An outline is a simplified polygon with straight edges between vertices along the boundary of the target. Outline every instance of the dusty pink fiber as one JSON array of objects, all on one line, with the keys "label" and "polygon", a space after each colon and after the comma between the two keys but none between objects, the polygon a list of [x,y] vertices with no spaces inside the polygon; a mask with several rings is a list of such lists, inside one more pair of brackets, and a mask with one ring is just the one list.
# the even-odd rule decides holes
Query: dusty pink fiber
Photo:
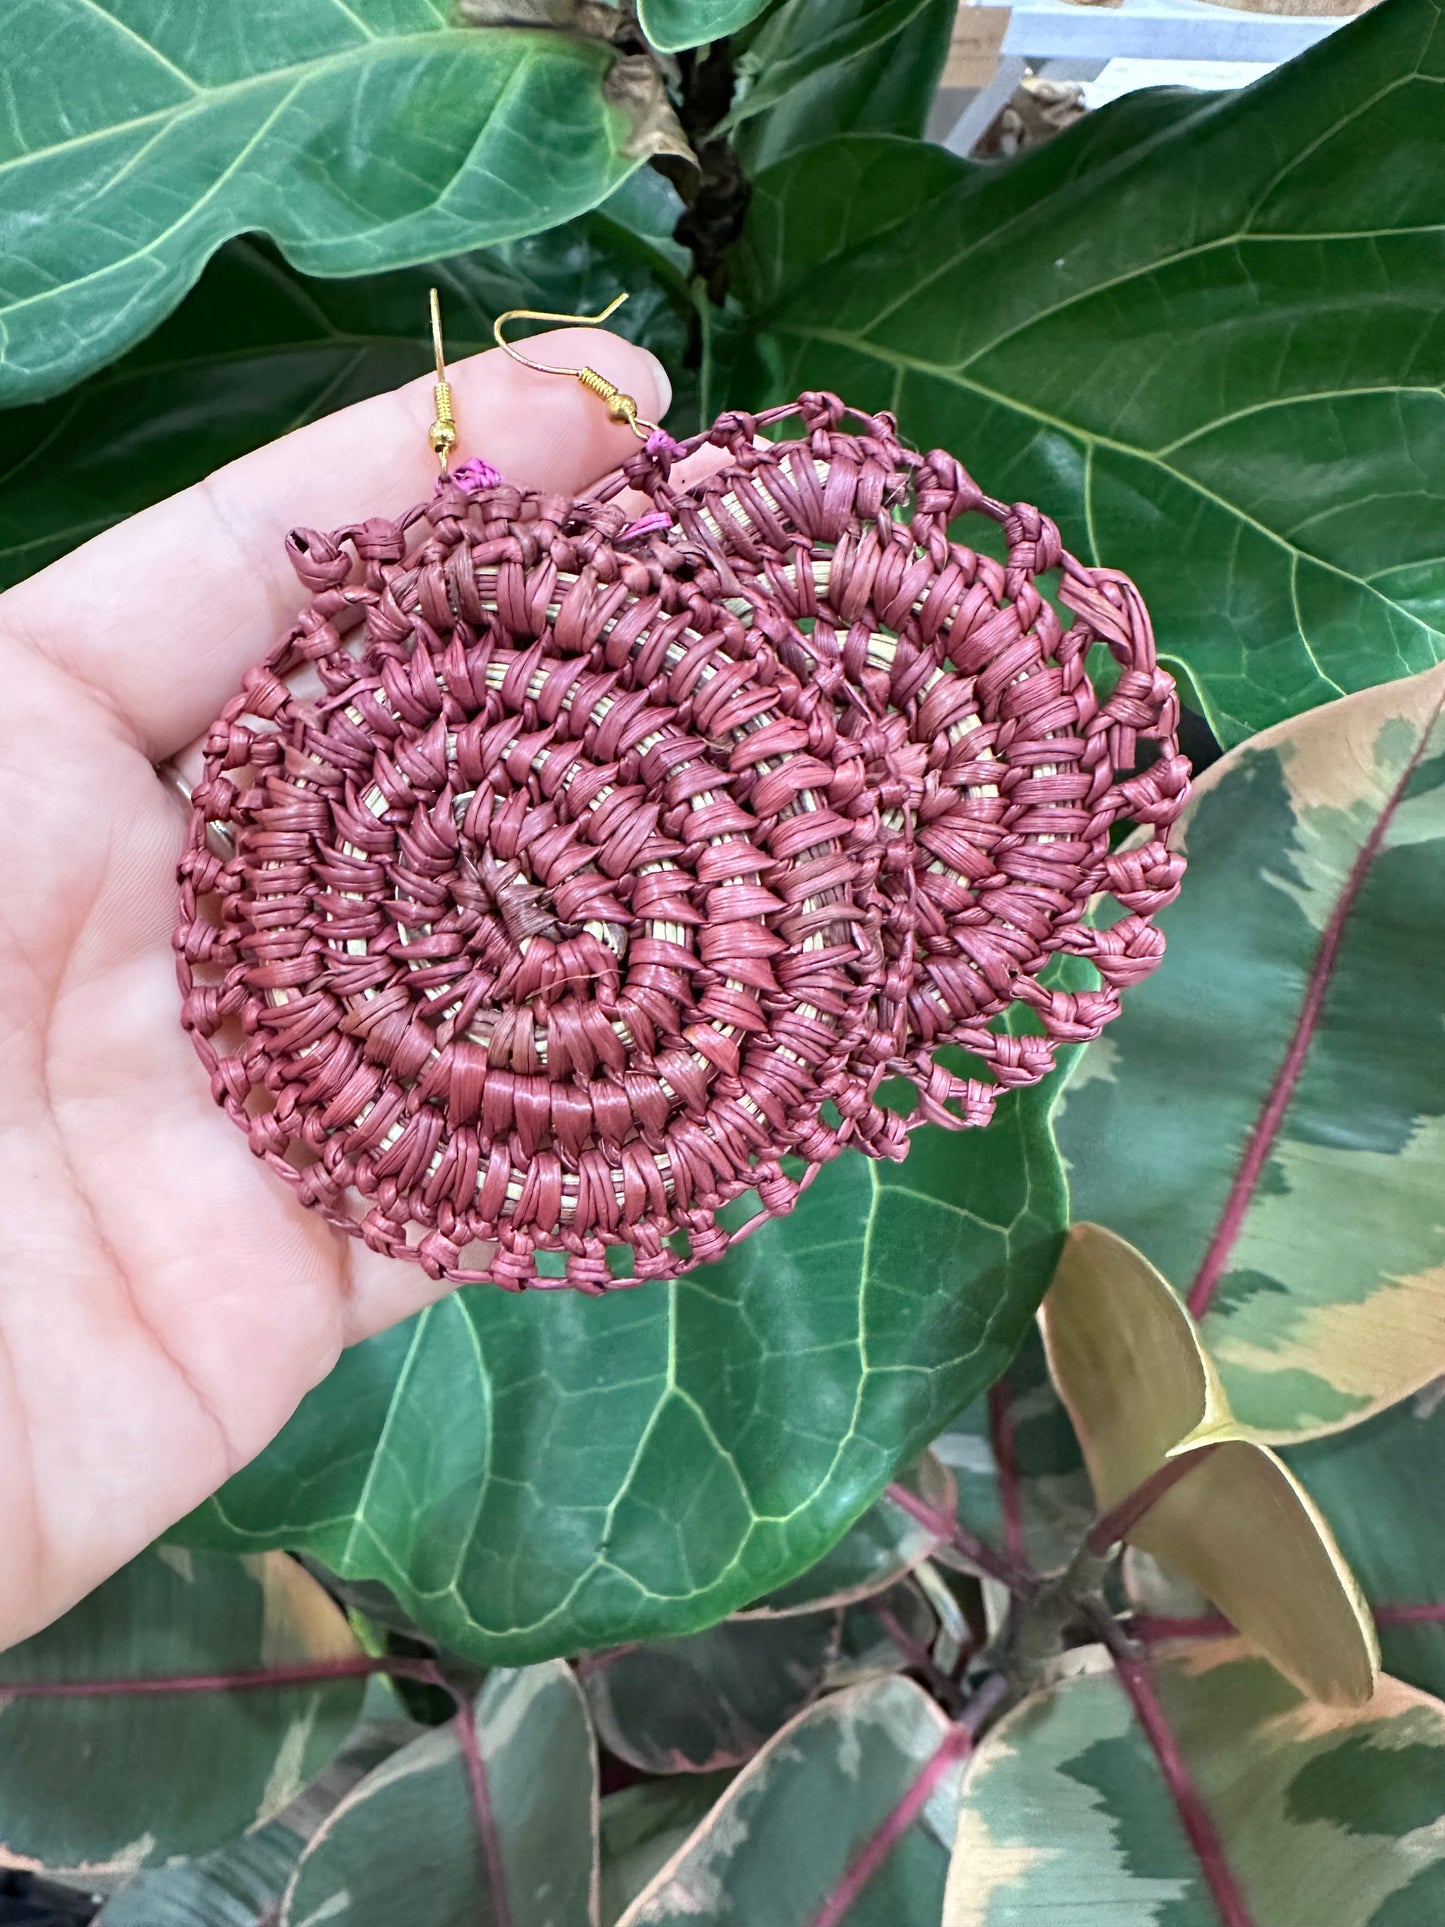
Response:
[{"label": "dusty pink fiber", "polygon": [[[1175,894],[1182,866],[1164,838],[1187,793],[1172,682],[1157,666],[1147,614],[1128,578],[1069,557],[1047,516],[987,499],[950,454],[905,451],[888,416],[855,418],[832,395],[808,394],[790,409],[722,416],[705,437],[728,454],[727,467],[686,489],[668,481],[672,450],[648,446],[581,501],[456,477],[402,517],[289,538],[309,604],[212,727],[184,859],[176,940],[186,1022],[224,1106],[261,1157],[331,1222],[442,1277],[603,1287],[716,1260],[748,1226],[722,1208],[750,1193],[754,1221],[789,1209],[821,1163],[846,1147],[900,1159],[914,1123],[985,1124],[999,1092],[1043,1077],[1058,1042],[1093,1038],[1162,950],[1149,918]],[[984,516],[1005,532],[1005,563],[951,539],[950,523]],[[1097,988],[1050,988],[1039,974],[1062,951],[1094,964]],[[1120,666],[1107,700],[1090,683],[1085,660],[1102,641]],[[918,1095],[908,1120],[879,1102],[880,1083],[901,1076]],[[650,496],[654,513],[632,521],[614,498],[629,487]],[[802,438],[754,445],[783,416],[802,417]],[[1150,832],[1121,850],[1111,834],[1127,819]],[[1089,925],[1084,911],[1101,894],[1113,908]],[[1003,1026],[1021,1006],[1028,1034]],[[1141,739],[1158,751],[1135,771]]]}]

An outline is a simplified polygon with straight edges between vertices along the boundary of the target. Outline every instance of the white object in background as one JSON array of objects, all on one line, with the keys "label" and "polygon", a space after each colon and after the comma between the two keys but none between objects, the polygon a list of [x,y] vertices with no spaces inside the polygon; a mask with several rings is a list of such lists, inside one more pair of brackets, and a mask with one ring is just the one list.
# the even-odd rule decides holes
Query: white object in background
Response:
[{"label": "white object in background", "polygon": [[1201,3],[1197,0],[1125,0],[1117,7],[1078,5],[1072,0],[1024,0],[1014,5],[1003,42],[1003,54],[1021,54],[1028,58],[1060,55],[1167,60],[1243,61],[1275,65],[1305,50],[1349,22],[1354,16],[1271,15]]},{"label": "white object in background", "polygon": [[[1012,96],[1027,69],[1048,76],[1053,64],[1106,63],[1106,74],[1085,83],[1085,97],[1091,107],[1144,85],[1181,84],[1205,87],[1242,85],[1322,40],[1357,15],[1275,15],[1204,4],[1199,0],[1123,0],[1119,6],[1080,5],[1073,0],[1014,0],[1004,32],[997,72],[967,105],[942,143],[952,152],[967,155]],[[1127,62],[1132,80],[1096,97],[1089,91]],[[1200,79],[1184,79],[1179,67],[1204,62]],[[965,2],[964,12],[997,13],[1002,9]],[[1239,77],[1214,77],[1224,65],[1235,69]]]},{"label": "white object in background", "polygon": [[1080,83],[1086,107],[1094,109],[1134,91],[1153,86],[1178,86],[1203,91],[1243,88],[1272,70],[1273,63],[1234,61],[1156,61],[1124,57],[1110,60],[1097,77]]}]

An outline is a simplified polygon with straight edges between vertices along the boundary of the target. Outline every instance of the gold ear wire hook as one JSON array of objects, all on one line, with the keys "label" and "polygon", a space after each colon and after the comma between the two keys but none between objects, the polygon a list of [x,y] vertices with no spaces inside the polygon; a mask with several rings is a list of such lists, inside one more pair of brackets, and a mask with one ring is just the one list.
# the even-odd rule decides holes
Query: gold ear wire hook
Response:
[{"label": "gold ear wire hook", "polygon": [[430,314],[436,376],[434,388],[435,418],[428,432],[429,445],[437,456],[442,474],[447,472],[451,455],[459,439],[453,404],[452,390],[446,374],[438,290],[434,286],[430,291]]},{"label": "gold ear wire hook", "polygon": [[516,308],[500,314],[496,319],[493,330],[495,342],[512,360],[535,372],[562,375],[576,380],[603,399],[611,420],[626,423],[641,440],[656,432],[659,425],[640,417],[636,400],[590,366],[566,367],[538,362],[521,353],[505,336],[504,329],[510,322],[527,320],[595,327],[606,322],[629,297],[625,291],[620,293],[598,313],[590,315]]}]

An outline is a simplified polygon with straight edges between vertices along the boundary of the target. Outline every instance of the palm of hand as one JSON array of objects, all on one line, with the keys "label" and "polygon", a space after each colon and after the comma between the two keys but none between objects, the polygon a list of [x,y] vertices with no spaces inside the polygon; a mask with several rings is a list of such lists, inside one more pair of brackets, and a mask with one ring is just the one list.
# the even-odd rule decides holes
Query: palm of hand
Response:
[{"label": "palm of hand", "polygon": [[[300,600],[279,556],[287,513],[324,525],[402,505],[425,488],[424,402],[405,390],[319,423],[107,535],[0,599],[0,640],[9,726],[0,761],[0,1190],[7,1233],[0,1274],[0,1647],[45,1623],[173,1523],[264,1446],[345,1345],[411,1313],[438,1290],[418,1269],[376,1256],[298,1205],[212,1101],[205,1075],[182,1029],[171,944],[183,810],[153,765],[193,740]],[[489,420],[489,450],[517,479],[576,489],[603,471],[628,443],[582,393],[483,357],[457,371],[460,401]],[[610,354],[650,414],[666,408],[651,358],[613,341]]]}]

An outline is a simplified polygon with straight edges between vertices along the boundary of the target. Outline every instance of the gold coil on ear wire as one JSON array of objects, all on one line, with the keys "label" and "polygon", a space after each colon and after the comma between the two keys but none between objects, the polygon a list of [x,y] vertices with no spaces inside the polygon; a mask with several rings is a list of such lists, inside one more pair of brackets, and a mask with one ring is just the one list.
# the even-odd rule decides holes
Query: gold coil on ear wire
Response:
[{"label": "gold coil on ear wire", "polygon": [[538,362],[521,353],[505,336],[505,327],[512,321],[529,320],[584,326],[597,326],[606,322],[629,297],[625,291],[620,293],[598,313],[591,315],[517,308],[502,313],[495,321],[493,331],[496,344],[515,362],[535,372],[571,377],[605,401],[610,420],[626,424],[643,441],[658,431],[658,424],[641,417],[636,399],[589,365],[566,367]]},{"label": "gold coil on ear wire", "polygon": [[[624,290],[595,315],[589,315],[518,308],[504,312],[494,321],[493,334],[497,345],[516,363],[538,373],[563,375],[574,379],[605,402],[610,420],[626,424],[641,441],[659,432],[659,425],[640,416],[637,400],[591,366],[565,367],[533,361],[506,339],[504,331],[509,322],[525,320],[592,326],[604,324],[629,297]],[[459,438],[452,388],[446,373],[438,289],[430,289],[430,321],[435,364],[434,419],[428,431],[428,441],[439,462],[442,473],[446,475]]]},{"label": "gold coil on ear wire", "polygon": [[442,473],[446,474],[450,459],[459,439],[451,386],[446,376],[438,290],[434,286],[430,291],[430,310],[436,374],[434,389],[434,419],[428,432],[429,445],[437,456]]}]

